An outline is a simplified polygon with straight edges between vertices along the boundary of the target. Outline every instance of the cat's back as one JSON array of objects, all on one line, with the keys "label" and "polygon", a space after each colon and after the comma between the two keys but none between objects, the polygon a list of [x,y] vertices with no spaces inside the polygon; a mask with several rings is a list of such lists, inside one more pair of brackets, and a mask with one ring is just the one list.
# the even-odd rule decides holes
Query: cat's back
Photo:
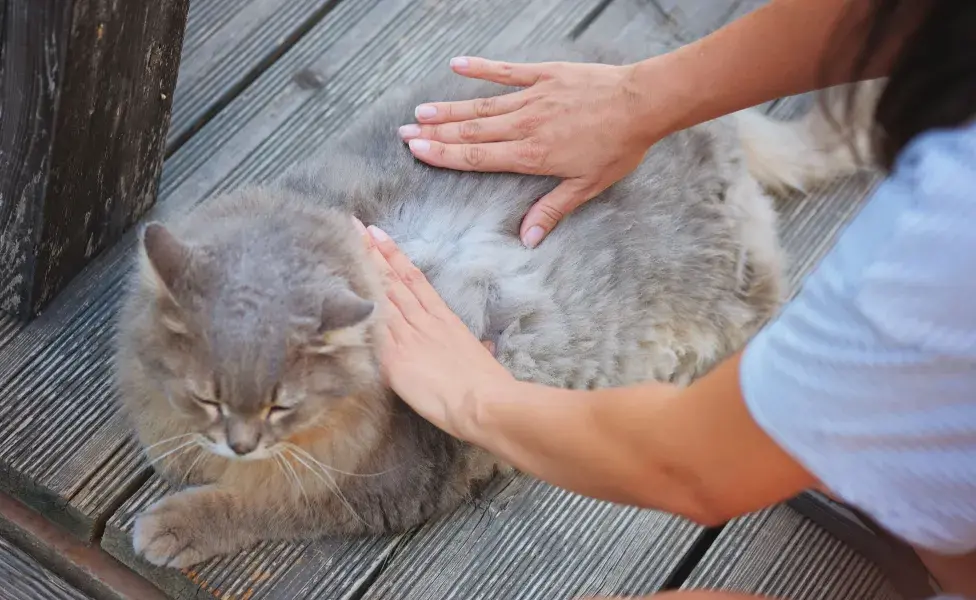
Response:
[{"label": "cat's back", "polygon": [[[761,202],[751,208],[728,201],[729,191],[744,174],[734,129],[722,120],[674,134],[652,147],[637,171],[567,216],[537,250],[527,250],[518,242],[518,225],[531,204],[559,184],[556,179],[508,174],[464,172],[432,168],[414,159],[397,137],[397,127],[414,121],[413,108],[422,102],[463,100],[502,94],[512,89],[450,74],[397,91],[363,115],[317,162],[292,174],[290,185],[339,200],[346,209],[390,232],[407,255],[426,273],[443,297],[478,336],[497,340],[501,362],[525,378],[560,385],[588,386],[621,383],[650,375],[669,377],[676,370],[694,371],[736,342],[775,305],[775,298],[750,298],[742,273],[769,276],[776,260],[751,265],[746,238],[751,210],[768,211]],[[622,63],[620,55],[571,45],[524,52],[526,60],[564,60]],[[768,239],[770,228],[757,232]]]}]

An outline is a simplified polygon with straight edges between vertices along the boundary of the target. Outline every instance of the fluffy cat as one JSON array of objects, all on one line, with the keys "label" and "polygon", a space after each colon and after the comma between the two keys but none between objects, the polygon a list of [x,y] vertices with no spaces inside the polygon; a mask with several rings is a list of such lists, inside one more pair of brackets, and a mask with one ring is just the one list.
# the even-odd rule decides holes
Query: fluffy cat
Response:
[{"label": "fluffy cat", "polygon": [[[411,109],[425,100],[485,97],[510,90],[452,75],[431,84],[411,87],[372,108],[318,157],[266,185],[253,186],[213,198],[179,221],[144,228],[137,266],[119,318],[116,365],[123,407],[156,469],[175,487],[190,486],[159,501],[136,519],[135,550],[156,565],[184,567],[261,541],[402,531],[464,503],[497,472],[510,469],[488,453],[445,435],[411,411],[379,379],[372,333],[381,286],[349,217],[353,214],[391,234],[478,338],[495,341],[498,360],[518,378],[558,386],[590,388],[628,384],[651,378],[687,383],[744,343],[780,304],[782,261],[772,203],[759,184],[795,186],[850,170],[850,156],[816,149],[811,118],[784,125],[754,112],[731,116],[671,135],[650,149],[637,171],[565,218],[539,249],[527,250],[518,242],[518,224],[531,203],[556,185],[554,178],[441,171],[416,162],[394,136],[398,126],[412,121]],[[623,63],[608,51],[565,47],[520,58]]]}]

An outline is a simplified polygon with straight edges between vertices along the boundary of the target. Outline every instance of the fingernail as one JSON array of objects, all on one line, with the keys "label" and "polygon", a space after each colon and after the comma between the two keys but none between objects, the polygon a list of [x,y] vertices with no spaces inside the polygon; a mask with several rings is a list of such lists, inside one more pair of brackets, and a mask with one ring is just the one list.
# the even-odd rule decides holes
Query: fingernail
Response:
[{"label": "fingernail", "polygon": [[378,242],[384,242],[390,239],[389,235],[379,228],[374,225],[370,225],[367,230],[373,239]]},{"label": "fingernail", "polygon": [[541,226],[533,226],[523,235],[523,244],[529,248],[534,248],[541,242],[545,235],[545,232]]},{"label": "fingernail", "polygon": [[352,218],[356,227],[357,231],[362,234],[367,234],[367,229],[363,223],[357,217],[353,216]]},{"label": "fingernail", "polygon": [[469,65],[469,60],[465,57],[455,57],[450,60],[450,65],[452,68],[461,69],[467,68]]},{"label": "fingernail", "polygon": [[415,110],[415,116],[419,119],[432,118],[437,115],[437,110],[435,106],[429,105],[418,105]]},{"label": "fingernail", "polygon": [[430,145],[429,141],[420,139],[413,139],[409,141],[409,145],[410,149],[414,152],[421,153],[425,153],[430,150]]},{"label": "fingernail", "polygon": [[411,124],[399,127],[398,131],[399,135],[402,139],[407,139],[419,136],[421,132],[421,128],[417,125]]}]

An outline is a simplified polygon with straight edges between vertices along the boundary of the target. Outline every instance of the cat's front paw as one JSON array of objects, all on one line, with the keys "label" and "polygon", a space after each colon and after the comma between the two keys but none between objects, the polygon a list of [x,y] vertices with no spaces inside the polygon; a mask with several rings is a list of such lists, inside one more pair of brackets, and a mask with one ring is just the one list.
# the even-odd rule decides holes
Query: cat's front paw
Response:
[{"label": "cat's front paw", "polygon": [[198,503],[194,501],[195,492],[189,491],[169,496],[155,503],[137,517],[134,527],[133,544],[135,552],[154,565],[177,568],[184,568],[204,561],[220,553],[215,544],[217,536],[207,526],[200,513]]}]

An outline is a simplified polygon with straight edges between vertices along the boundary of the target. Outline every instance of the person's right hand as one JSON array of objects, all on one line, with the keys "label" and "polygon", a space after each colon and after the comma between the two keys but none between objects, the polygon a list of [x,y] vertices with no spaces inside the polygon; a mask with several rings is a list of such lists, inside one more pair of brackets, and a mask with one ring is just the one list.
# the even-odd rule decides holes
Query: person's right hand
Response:
[{"label": "person's right hand", "polygon": [[401,126],[400,134],[416,158],[434,166],[470,171],[511,172],[562,177],[561,184],[534,204],[524,218],[519,232],[523,243],[529,247],[536,247],[564,216],[634,170],[650,146],[668,133],[665,118],[646,119],[651,110],[645,93],[633,82],[634,65],[624,66],[560,62],[529,64],[505,63],[476,58],[455,58],[450,62],[454,71],[464,76],[526,88],[506,95],[458,102],[434,102],[418,106],[415,112],[419,124]]}]

